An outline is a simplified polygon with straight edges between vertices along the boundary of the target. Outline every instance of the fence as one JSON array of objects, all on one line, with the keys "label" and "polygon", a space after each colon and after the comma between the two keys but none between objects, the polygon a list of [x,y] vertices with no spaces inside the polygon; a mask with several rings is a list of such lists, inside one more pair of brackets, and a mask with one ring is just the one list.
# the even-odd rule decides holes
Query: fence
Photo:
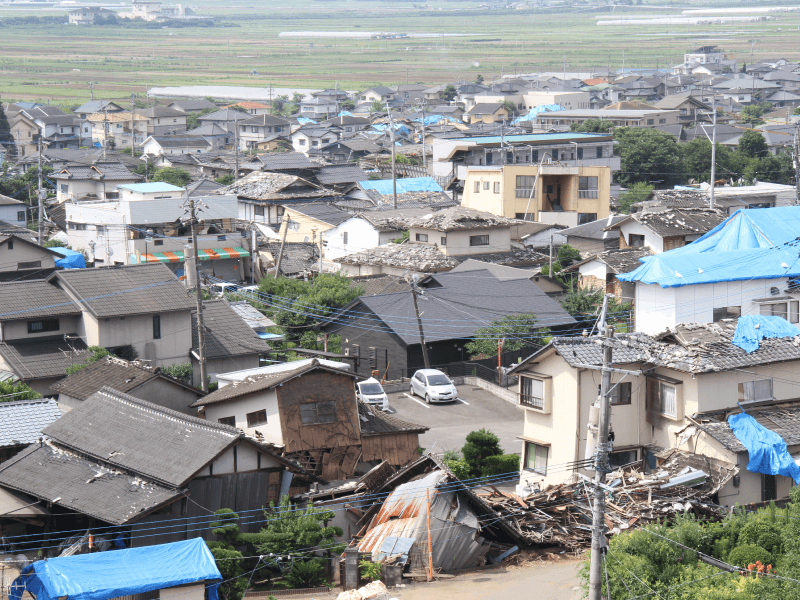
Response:
[{"label": "fence", "polygon": [[[518,381],[517,376],[509,376],[503,373],[498,381],[497,357],[488,358],[435,365],[431,367],[442,371],[451,377],[476,377],[505,388],[516,386]],[[537,348],[526,347],[520,350],[508,352],[501,354],[501,364],[506,368],[531,355]],[[411,377],[417,369],[408,369],[407,377]]]}]

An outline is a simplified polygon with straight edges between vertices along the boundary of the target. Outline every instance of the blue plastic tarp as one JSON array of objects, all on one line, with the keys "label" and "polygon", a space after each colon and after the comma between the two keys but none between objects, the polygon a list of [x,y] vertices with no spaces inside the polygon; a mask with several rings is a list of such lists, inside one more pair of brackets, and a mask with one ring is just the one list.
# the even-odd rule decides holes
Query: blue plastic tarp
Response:
[{"label": "blue plastic tarp", "polygon": [[303,125],[310,124],[317,124],[318,122],[309,118],[304,117],[300,117],[296,120]]},{"label": "blue plastic tarp", "polygon": [[[402,178],[396,180],[397,193],[416,192],[443,192],[442,188],[432,177],[419,177],[415,178]],[[358,182],[363,190],[375,190],[384,195],[392,194],[392,179],[384,180],[370,180]]]},{"label": "blue plastic tarp", "polygon": [[760,340],[764,339],[794,337],[800,335],[800,330],[782,317],[778,316],[746,315],[739,318],[732,343],[750,353],[758,349]]},{"label": "blue plastic tarp", "polygon": [[[410,135],[410,131],[407,126],[401,123],[395,123],[394,128],[396,131],[406,136]],[[371,126],[375,131],[381,132],[386,131],[388,126],[387,124],[375,124]]]},{"label": "blue plastic tarp", "polygon": [[751,416],[745,413],[728,416],[728,423],[737,439],[744,445],[749,455],[748,471],[772,475],[783,475],[792,478],[796,485],[800,485],[800,468],[793,460],[787,449],[786,443],[781,436],[760,424]]},{"label": "blue plastic tarp", "polygon": [[9,594],[10,600],[21,600],[23,592],[27,590],[38,600],[102,600],[163,589],[196,582],[213,583],[208,589],[208,600],[218,600],[217,588],[222,578],[211,553],[203,539],[195,538],[190,540],[131,549],[117,550],[72,556],[51,558],[46,561],[38,561],[26,567],[12,584]]},{"label": "blue plastic tarp", "polygon": [[353,116],[351,112],[349,111],[341,111],[338,116]]},{"label": "blue plastic tarp", "polygon": [[531,108],[527,114],[519,117],[512,122],[512,124],[520,122],[532,121],[536,119],[541,112],[553,112],[566,110],[565,108],[557,104],[551,104],[549,105],[541,105]]},{"label": "blue plastic tarp", "polygon": [[[464,122],[453,117],[446,117],[437,113],[432,115],[426,115],[424,123],[426,125],[435,124],[440,122],[444,120],[449,122],[456,123],[462,123]],[[415,122],[422,123],[422,117],[420,117],[412,120]]]},{"label": "blue plastic tarp", "polygon": [[85,258],[82,253],[63,247],[52,247],[51,250],[64,257],[55,261],[56,267],[67,269],[82,269],[86,268]]}]

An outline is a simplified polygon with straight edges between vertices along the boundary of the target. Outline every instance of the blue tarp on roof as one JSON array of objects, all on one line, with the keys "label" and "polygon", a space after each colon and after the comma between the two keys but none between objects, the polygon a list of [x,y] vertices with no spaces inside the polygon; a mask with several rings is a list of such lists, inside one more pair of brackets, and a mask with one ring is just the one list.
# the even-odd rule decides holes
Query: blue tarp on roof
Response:
[{"label": "blue tarp on roof", "polygon": [[754,279],[773,279],[800,276],[800,260],[798,260],[798,240],[777,247],[759,248],[747,250],[719,251],[708,253],[695,253],[670,251],[641,259],[642,265],[630,273],[616,275],[619,281],[639,281],[646,284],[659,284],[662,288],[730,281],[738,281]]},{"label": "blue tarp on roof", "polygon": [[549,105],[542,105],[531,108],[527,114],[519,117],[512,122],[512,124],[517,124],[515,123],[535,120],[541,112],[553,112],[566,110],[565,108],[557,104],[551,104]]},{"label": "blue tarp on roof", "polygon": [[[397,193],[414,192],[443,192],[442,188],[432,177],[419,177],[415,178],[404,178],[396,180]],[[393,193],[391,179],[383,180],[371,180],[358,182],[362,189],[367,190],[375,190],[384,195],[388,195]]]},{"label": "blue tarp on roof", "polygon": [[304,117],[300,117],[296,120],[303,125],[309,124],[317,124],[318,122],[309,118]]},{"label": "blue tarp on roof", "polygon": [[351,112],[349,111],[341,111],[338,116],[353,116]]},{"label": "blue tarp on roof", "polygon": [[761,425],[751,416],[745,413],[728,416],[728,423],[737,439],[744,445],[749,455],[748,471],[772,475],[783,475],[792,478],[796,485],[800,485],[800,468],[793,460],[787,449],[786,442],[776,433]]},{"label": "blue tarp on roof", "polygon": [[[395,123],[394,129],[398,132],[408,137],[410,131],[407,126],[401,123]],[[386,131],[388,124],[375,124],[371,126],[375,130],[381,132]]]},{"label": "blue tarp on roof", "polygon": [[792,337],[800,335],[800,331],[781,316],[746,315],[739,317],[732,343],[750,353],[758,349],[760,340],[774,338]]},{"label": "blue tarp on roof", "polygon": [[21,600],[23,592],[27,590],[38,600],[102,600],[163,589],[198,582],[217,582],[208,588],[208,600],[217,600],[217,588],[222,578],[211,553],[203,539],[195,538],[190,540],[138,548],[52,558],[45,561],[38,561],[26,567],[12,584],[9,595],[10,600]]},{"label": "blue tarp on roof", "polygon": [[[426,116],[424,124],[427,125],[439,123],[443,120],[454,123],[462,123],[464,122],[453,117],[447,117],[439,114],[435,114]],[[420,117],[412,120],[415,122],[422,123],[422,117]]]},{"label": "blue tarp on roof", "polygon": [[67,269],[82,269],[86,268],[85,258],[82,253],[63,247],[54,247],[49,249],[64,257],[63,258],[55,260],[56,267]]}]

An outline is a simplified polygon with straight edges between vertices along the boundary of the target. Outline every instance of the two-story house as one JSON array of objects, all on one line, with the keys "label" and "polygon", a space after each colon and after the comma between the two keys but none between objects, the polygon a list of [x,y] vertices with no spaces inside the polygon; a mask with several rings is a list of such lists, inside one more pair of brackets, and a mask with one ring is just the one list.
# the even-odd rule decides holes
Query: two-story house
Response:
[{"label": "two-story house", "polygon": [[288,139],[290,132],[290,123],[288,120],[266,114],[260,114],[249,119],[239,121],[239,142],[240,150],[247,151],[256,148],[261,144],[279,138],[277,137]]},{"label": "two-story house", "polygon": [[180,110],[163,106],[156,106],[149,108],[137,111],[137,114],[142,116],[147,119],[147,134],[152,136],[173,135],[179,134],[185,132],[187,128],[187,117],[186,113]]},{"label": "two-story house", "polygon": [[525,219],[557,224],[573,227],[602,219],[609,216],[611,172],[608,167],[580,166],[569,166],[560,164],[516,165],[506,165],[494,167],[468,167],[466,175],[462,205],[471,208],[510,218]]},{"label": "two-story house", "polygon": [[82,164],[69,164],[51,176],[56,181],[57,202],[71,201],[76,202],[88,200],[107,200],[118,199],[120,194],[116,186],[139,183],[143,177],[128,170],[124,164],[114,161],[103,162],[99,161],[89,166]]},{"label": "two-story house", "polygon": [[338,140],[341,136],[341,131],[338,126],[325,128],[313,125],[309,125],[296,130],[291,135],[292,144],[294,151],[306,154],[310,152],[319,150],[322,147]]},{"label": "two-story house", "polygon": [[73,113],[77,115],[81,118],[86,119],[92,114],[106,112],[110,114],[113,113],[122,112],[126,110],[119,105],[109,100],[90,100],[74,110]]},{"label": "two-story house", "polygon": [[[750,472],[744,468],[748,461],[746,452],[725,421],[725,415],[740,412],[737,403],[749,413],[760,409],[780,413],[780,421],[761,420],[774,431],[796,417],[797,407],[789,410],[781,404],[798,398],[800,379],[795,373],[800,364],[800,351],[791,337],[760,340],[760,348],[750,353],[733,343],[738,322],[729,320],[723,323],[681,325],[655,338],[640,334],[623,334],[612,340],[612,367],[626,371],[612,373],[611,410],[612,451],[610,457],[611,468],[633,463],[656,468],[655,454],[667,449],[675,448],[740,466],[739,477],[733,478],[718,492],[718,503],[726,505],[743,504],[786,496],[792,484],[789,478]],[[589,425],[598,397],[603,348],[595,338],[566,338],[561,337],[521,362],[509,372],[519,376],[519,405],[524,412],[521,481],[543,485],[562,483],[576,472],[592,475],[584,466],[595,452],[596,435]],[[786,439],[791,453],[797,453],[800,440],[795,436]]]},{"label": "two-story house", "polygon": [[[364,473],[384,460],[395,466],[402,466],[418,457],[419,436],[429,428],[399,420],[388,415],[376,415],[377,410],[359,406],[355,393],[355,373],[321,364],[316,358],[277,365],[263,369],[264,373],[249,376],[240,381],[227,384],[197,401],[194,406],[203,408],[207,421],[236,427],[257,439],[283,448],[283,457],[296,461],[310,472],[329,480],[340,480]],[[366,431],[362,423],[369,421],[366,415],[362,418],[361,411],[368,412],[372,418],[379,418],[385,427],[382,432]]]},{"label": "two-story house", "polygon": [[85,120],[91,125],[91,141],[104,147],[109,147],[112,140],[116,147],[130,147],[132,143],[139,147],[147,137],[148,118],[140,114],[127,111],[90,114]]},{"label": "two-story house", "polygon": [[27,227],[27,205],[22,201],[0,194],[0,221],[16,226]]},{"label": "two-story house", "polygon": [[51,274],[56,268],[56,261],[63,259],[61,255],[48,248],[43,247],[25,238],[15,235],[6,235],[0,234],[0,280],[43,279]]}]

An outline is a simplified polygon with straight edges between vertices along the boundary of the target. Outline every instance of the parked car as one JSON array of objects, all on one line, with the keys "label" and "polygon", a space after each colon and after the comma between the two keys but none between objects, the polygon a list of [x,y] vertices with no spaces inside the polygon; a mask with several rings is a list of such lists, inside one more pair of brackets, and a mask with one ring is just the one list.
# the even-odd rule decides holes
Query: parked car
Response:
[{"label": "parked car", "polygon": [[388,401],[388,397],[379,381],[374,378],[370,378],[357,383],[356,388],[356,392],[357,398],[363,402],[372,406],[376,406],[382,410],[387,410],[389,406]]},{"label": "parked car", "polygon": [[453,383],[443,372],[433,369],[423,369],[416,371],[411,380],[411,393],[424,398],[427,403],[436,402],[448,402],[457,400],[457,396],[458,392],[456,387]]}]

